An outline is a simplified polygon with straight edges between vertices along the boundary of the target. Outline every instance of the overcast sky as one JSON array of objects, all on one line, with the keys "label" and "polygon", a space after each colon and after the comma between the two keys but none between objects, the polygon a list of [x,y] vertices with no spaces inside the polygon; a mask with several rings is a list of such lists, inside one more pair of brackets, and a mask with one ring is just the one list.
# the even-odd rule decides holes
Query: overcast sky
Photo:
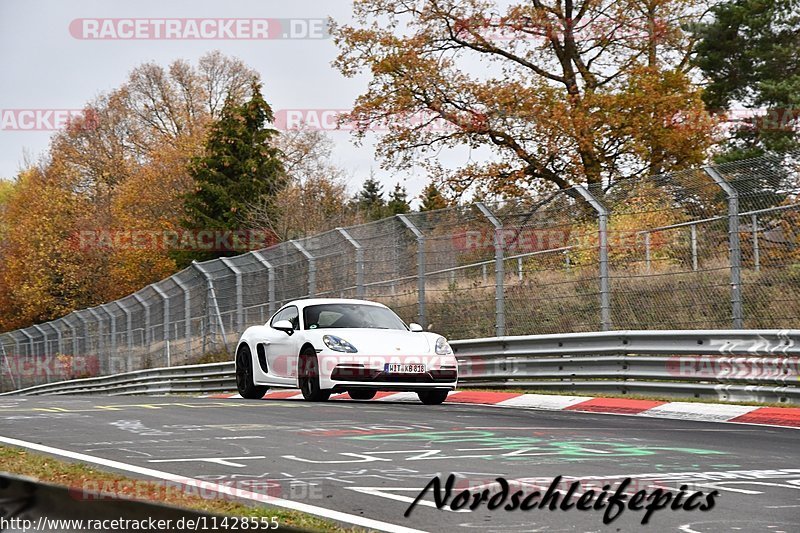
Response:
[{"label": "overcast sky", "polygon": [[[350,0],[170,0],[0,0],[0,109],[8,121],[10,109],[15,120],[22,124],[21,110],[77,110],[98,94],[114,89],[124,82],[130,70],[143,62],[154,61],[165,66],[179,57],[194,61],[214,48],[238,57],[261,74],[266,98],[276,112],[288,109],[348,109],[366,86],[367,78],[347,79],[330,66],[338,51],[331,39],[269,39],[247,40],[219,39],[137,39],[133,40],[76,38],[77,19],[241,18],[324,19],[330,16],[338,22],[351,21],[352,4]],[[350,176],[348,187],[355,192],[371,169],[375,170],[387,193],[398,181],[407,187],[410,196],[417,196],[427,181],[424,171],[416,170],[401,173],[381,171],[370,141],[362,147],[355,146],[349,133],[340,131],[329,133],[335,144],[333,158]],[[18,172],[26,154],[34,159],[46,151],[52,131],[13,130],[7,122],[0,129],[0,177],[11,178]],[[447,164],[464,164],[470,154],[465,151],[460,154],[449,154]]]}]

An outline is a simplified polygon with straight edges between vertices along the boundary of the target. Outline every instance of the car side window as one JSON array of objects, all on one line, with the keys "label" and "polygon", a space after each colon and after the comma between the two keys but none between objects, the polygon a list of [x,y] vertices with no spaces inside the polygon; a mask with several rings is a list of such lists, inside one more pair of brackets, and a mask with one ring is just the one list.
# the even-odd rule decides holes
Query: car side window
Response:
[{"label": "car side window", "polygon": [[288,312],[290,308],[287,308],[282,310],[275,314],[270,322],[270,326],[274,325],[277,322],[281,320],[286,320],[287,318],[287,312]]},{"label": "car side window", "polygon": [[300,329],[298,309],[293,306],[283,310],[286,314],[280,319],[285,320],[289,320],[292,324],[294,330],[298,330]]}]

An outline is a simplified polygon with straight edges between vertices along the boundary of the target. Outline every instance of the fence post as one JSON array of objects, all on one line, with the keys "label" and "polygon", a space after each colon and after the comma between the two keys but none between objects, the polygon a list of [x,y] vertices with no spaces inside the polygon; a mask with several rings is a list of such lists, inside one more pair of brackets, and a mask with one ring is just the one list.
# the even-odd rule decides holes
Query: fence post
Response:
[{"label": "fence post", "polygon": [[714,168],[709,166],[703,169],[724,192],[728,199],[728,224],[731,282],[731,290],[732,320],[734,329],[742,329],[744,317],[741,287],[741,251],[739,235],[739,196],[735,188]]},{"label": "fence post", "polygon": [[574,189],[586,200],[597,213],[599,221],[599,262],[601,321],[601,326],[603,331],[607,331],[611,329],[611,312],[608,257],[608,220],[609,212],[587,189],[580,185],[576,185]]},{"label": "fence post", "polygon": [[184,332],[185,344],[187,348],[187,355],[190,351],[191,325],[191,295],[189,290],[185,283],[179,280],[178,276],[173,276],[172,279],[184,295]]},{"label": "fence post", "polygon": [[88,322],[80,313],[83,311],[75,311],[74,313],[83,327],[84,343],[84,355],[88,355],[90,350],[89,347],[89,329]]},{"label": "fence post", "polygon": [[476,206],[495,228],[494,235],[495,261],[495,297],[496,307],[495,311],[496,319],[496,336],[500,337],[505,335],[505,317],[504,284],[505,277],[504,266],[504,257],[503,226],[497,217],[481,202],[477,202]]},{"label": "fence post", "polygon": [[405,214],[398,214],[397,217],[415,236],[417,240],[418,256],[418,271],[417,275],[418,281],[418,319],[420,324],[424,329],[426,326],[426,304],[425,287],[426,283],[425,279],[426,271],[425,236],[411,221]]},{"label": "fence post", "polygon": [[77,336],[77,330],[74,326],[68,319],[70,315],[69,315],[63,319],[64,322],[70,330],[72,337],[72,355],[74,356],[79,355],[78,341]]},{"label": "fence post", "polygon": [[42,337],[43,341],[43,348],[42,353],[46,359],[49,355],[50,356],[48,348],[47,335],[42,328],[38,325],[33,325],[32,328],[36,330]]},{"label": "fence post", "polygon": [[117,346],[116,345],[116,316],[106,307],[111,304],[104,304],[99,307],[109,316],[111,353],[115,354]]},{"label": "fence post", "polygon": [[311,254],[296,240],[291,240],[290,243],[305,257],[308,262],[308,297],[313,298],[316,293],[316,266],[315,257]]},{"label": "fence post", "polygon": [[95,318],[97,325],[97,336],[98,340],[97,345],[97,351],[100,375],[107,375],[107,361],[103,354],[105,350],[105,342],[102,336],[102,319],[99,314],[95,310],[95,308],[88,308],[87,311]]},{"label": "fence post", "polygon": [[357,298],[364,298],[364,254],[363,247],[343,228],[339,227],[335,229],[354,247],[355,251],[356,279],[356,294]]},{"label": "fence post", "polygon": [[208,330],[211,334],[211,325],[212,313],[216,315],[217,321],[219,325],[223,346],[226,352],[229,352],[224,324],[218,307],[213,279],[210,274],[203,268],[201,264],[194,260],[191,265],[194,268],[203,276],[206,281],[207,287],[207,300]]},{"label": "fence post", "polygon": [[155,284],[150,285],[156,293],[162,298],[163,306],[163,316],[162,320],[163,330],[163,338],[165,345],[165,355],[167,359],[167,366],[170,366],[169,355],[170,327],[170,307],[169,296],[160,288]]},{"label": "fence post", "polygon": [[63,322],[63,317],[52,322],[48,323],[56,333],[57,341],[57,353],[62,354],[64,353],[63,344],[63,338],[61,329],[56,327],[55,324],[59,322]]},{"label": "fence post", "polygon": [[693,271],[698,271],[698,263],[697,240],[697,231],[696,224],[690,224],[691,247],[692,259]]},{"label": "fence post", "polygon": [[254,258],[267,269],[268,281],[268,307],[270,315],[272,315],[275,309],[275,277],[273,265],[264,257],[260,251],[250,251]]},{"label": "fence post", "polygon": [[650,274],[651,268],[651,236],[650,232],[645,232],[644,236],[645,246],[645,251],[646,271]]},{"label": "fence post", "polygon": [[753,251],[754,261],[754,267],[756,272],[760,272],[760,252],[759,248],[758,227],[758,220],[756,214],[751,214],[752,234]]},{"label": "fence post", "polygon": [[147,346],[149,351],[149,346],[151,341],[150,334],[151,318],[149,305],[146,302],[139,294],[135,293],[134,292],[133,296],[136,301],[141,305],[144,310],[145,319],[144,334],[142,337],[143,347]]},{"label": "fence post", "polygon": [[118,300],[115,302],[126,317],[126,346],[130,354],[133,348],[132,335],[132,314],[130,310],[122,302],[122,300]]},{"label": "fence post", "polygon": [[235,288],[236,310],[236,328],[239,333],[243,332],[244,321],[242,278],[241,270],[232,263],[229,258],[221,257],[220,260],[235,276]]}]

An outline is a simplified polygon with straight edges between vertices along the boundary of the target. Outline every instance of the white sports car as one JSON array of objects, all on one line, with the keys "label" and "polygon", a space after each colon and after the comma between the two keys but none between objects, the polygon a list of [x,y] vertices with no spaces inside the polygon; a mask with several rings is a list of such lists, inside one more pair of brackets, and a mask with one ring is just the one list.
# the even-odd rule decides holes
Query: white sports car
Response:
[{"label": "white sports car", "polygon": [[358,400],[371,400],[379,390],[416,392],[423,404],[441,404],[457,383],[457,364],[451,347],[441,335],[423,331],[422,327],[413,323],[407,326],[396,314],[383,304],[361,300],[345,299],[305,299],[290,302],[273,315],[266,325],[247,328],[237,345],[235,362],[238,393],[245,399],[262,398],[268,388],[300,388],[305,399],[311,401],[325,401],[335,392],[348,392],[351,398]]}]

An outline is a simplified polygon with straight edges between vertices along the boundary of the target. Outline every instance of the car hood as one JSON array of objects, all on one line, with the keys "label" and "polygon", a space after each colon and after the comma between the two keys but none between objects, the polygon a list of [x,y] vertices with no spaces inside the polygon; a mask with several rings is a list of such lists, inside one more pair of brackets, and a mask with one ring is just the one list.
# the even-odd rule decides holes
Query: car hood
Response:
[{"label": "car hood", "polygon": [[429,339],[430,334],[422,332],[413,332],[398,330],[368,329],[361,328],[333,328],[325,329],[306,330],[306,334],[311,334],[319,338],[319,347],[323,347],[322,339],[323,335],[334,335],[347,341],[357,348],[358,353],[366,355],[423,354],[430,354],[436,341]]}]

